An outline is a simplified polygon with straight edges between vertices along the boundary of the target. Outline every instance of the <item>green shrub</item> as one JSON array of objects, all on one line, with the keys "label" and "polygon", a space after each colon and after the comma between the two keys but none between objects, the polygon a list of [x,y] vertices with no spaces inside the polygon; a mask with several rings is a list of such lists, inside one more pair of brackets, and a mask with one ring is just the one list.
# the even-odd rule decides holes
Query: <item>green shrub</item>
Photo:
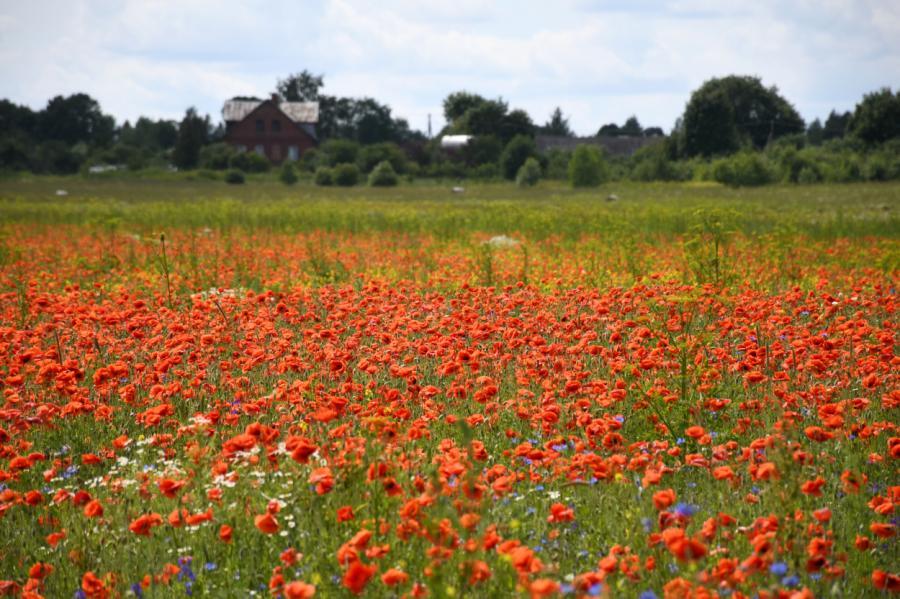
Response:
[{"label": "green shrub", "polygon": [[321,152],[324,156],[324,163],[333,167],[342,164],[356,163],[360,149],[360,144],[354,141],[338,139],[333,139],[325,142],[321,147]]},{"label": "green shrub", "polygon": [[715,181],[732,187],[765,185],[774,181],[775,177],[772,169],[763,155],[755,152],[741,152],[730,157],[715,161],[712,166],[712,174]]},{"label": "green shrub", "polygon": [[226,172],[225,178],[225,182],[229,184],[245,184],[245,177],[244,173],[240,170],[236,169],[232,169]]},{"label": "green shrub", "polygon": [[359,168],[354,164],[339,164],[333,168],[333,180],[336,185],[348,187],[356,185],[358,183],[360,176]]},{"label": "green shrub", "polygon": [[398,176],[390,161],[385,160],[379,163],[371,172],[368,178],[368,185],[376,187],[385,187],[396,186],[398,183]]},{"label": "green shrub", "polygon": [[529,157],[520,168],[516,176],[516,184],[520,187],[527,187],[534,186],[540,180],[542,172],[539,162],[534,157]]},{"label": "green shrub", "polygon": [[468,170],[468,177],[473,179],[484,180],[495,180],[500,179],[500,170],[498,164],[490,162],[492,163],[486,163],[473,167]]},{"label": "green shrub", "polygon": [[407,169],[407,161],[406,156],[400,148],[394,143],[386,142],[363,146],[360,150],[357,163],[363,173],[369,173],[381,163],[387,161],[391,166],[395,173],[404,173]]},{"label": "green shrub", "polygon": [[576,148],[569,162],[568,172],[570,184],[574,187],[596,187],[606,180],[607,174],[607,169],[599,150],[593,146],[581,145]]},{"label": "green shrub", "polygon": [[267,172],[271,165],[267,158],[254,152],[240,152],[234,154],[229,161],[229,167],[249,173],[258,173]]},{"label": "green shrub", "polygon": [[298,182],[298,177],[293,166],[292,162],[285,162],[282,166],[280,171],[279,178],[282,183],[286,185],[293,185]]},{"label": "green shrub", "polygon": [[315,171],[314,183],[319,186],[330,186],[334,184],[333,172],[331,168],[321,166]]},{"label": "green shrub", "polygon": [[506,146],[503,151],[500,158],[500,167],[504,177],[510,180],[514,180],[518,172],[521,167],[529,157],[538,157],[537,150],[534,141],[531,137],[524,135],[515,135]]},{"label": "green shrub", "polygon": [[315,148],[311,148],[303,153],[298,163],[300,169],[304,171],[312,173],[316,172],[317,168],[323,164],[324,157],[320,151]]},{"label": "green shrub", "polygon": [[571,158],[571,152],[557,149],[552,149],[547,152],[545,156],[547,163],[544,173],[545,179],[562,180],[568,179],[568,165]]},{"label": "green shrub", "polygon": [[806,184],[811,184],[821,182],[822,177],[818,169],[812,166],[803,167],[797,177],[797,183]]},{"label": "green shrub", "polygon": [[224,170],[228,169],[232,159],[236,154],[233,147],[224,143],[215,143],[201,148],[199,155],[199,167],[214,170]]}]

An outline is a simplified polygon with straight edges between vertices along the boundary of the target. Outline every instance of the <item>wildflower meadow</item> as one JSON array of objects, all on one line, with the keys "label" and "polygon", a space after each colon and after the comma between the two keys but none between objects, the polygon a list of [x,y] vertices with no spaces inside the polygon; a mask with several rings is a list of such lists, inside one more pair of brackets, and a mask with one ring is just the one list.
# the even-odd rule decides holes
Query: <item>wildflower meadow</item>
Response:
[{"label": "wildflower meadow", "polygon": [[894,183],[729,189],[712,184],[625,184],[578,192],[546,183],[524,190],[502,185],[475,186],[456,194],[435,183],[391,189],[287,188],[262,184],[234,190],[216,182],[71,181],[65,195],[53,193],[61,180],[39,178],[0,183],[0,596],[25,597],[578,597],[880,597],[900,592],[898,525],[900,437],[897,337],[900,185]]}]

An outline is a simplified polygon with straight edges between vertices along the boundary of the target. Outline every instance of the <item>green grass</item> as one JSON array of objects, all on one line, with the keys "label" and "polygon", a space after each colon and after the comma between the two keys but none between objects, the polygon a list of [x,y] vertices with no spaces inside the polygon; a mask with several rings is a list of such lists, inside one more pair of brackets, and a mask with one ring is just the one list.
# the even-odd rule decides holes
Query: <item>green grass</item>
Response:
[{"label": "green grass", "polygon": [[[292,187],[262,181],[236,187],[213,181],[31,177],[0,181],[0,223],[72,224],[126,227],[139,233],[172,228],[259,228],[290,232],[299,231],[424,233],[447,239],[468,237],[475,233],[517,233],[533,240],[554,236],[569,239],[617,233],[671,236],[688,233],[697,211],[715,209],[728,214],[729,225],[736,231],[749,235],[777,232],[794,232],[818,239],[869,236],[896,238],[900,232],[900,183],[796,186],[783,185],[735,190],[709,183],[611,183],[590,191],[574,190],[560,183],[543,182],[535,188],[519,189],[509,184],[465,184],[465,193],[453,194],[452,184],[416,183],[394,188],[321,188],[302,184]],[[65,197],[55,196],[57,188],[68,190]],[[612,193],[620,199],[606,201]]]}]

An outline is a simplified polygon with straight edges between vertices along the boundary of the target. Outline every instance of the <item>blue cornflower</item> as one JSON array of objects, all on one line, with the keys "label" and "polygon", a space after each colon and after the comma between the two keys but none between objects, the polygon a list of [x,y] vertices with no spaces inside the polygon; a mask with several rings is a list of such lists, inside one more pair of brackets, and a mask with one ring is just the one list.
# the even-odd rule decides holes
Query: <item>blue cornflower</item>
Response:
[{"label": "blue cornflower", "polygon": [[794,575],[786,577],[781,580],[781,584],[786,587],[794,587],[798,585],[800,581],[798,576]]},{"label": "blue cornflower", "polygon": [[589,587],[587,593],[590,596],[596,596],[600,595],[603,587],[601,583],[596,583]]},{"label": "blue cornflower", "polygon": [[130,589],[134,594],[139,599],[143,597],[143,591],[140,583],[135,583],[130,586]]},{"label": "blue cornflower", "polygon": [[640,594],[639,599],[657,599],[657,595],[651,590],[647,590],[643,592]]},{"label": "blue cornflower", "polygon": [[699,510],[698,506],[692,504],[682,503],[678,503],[675,508],[674,512],[683,517],[691,517],[696,514]]},{"label": "blue cornflower", "polygon": [[216,564],[212,562],[208,562],[204,564],[204,569],[208,571],[212,571],[217,569],[217,564]]},{"label": "blue cornflower", "polygon": [[783,562],[776,562],[771,565],[769,569],[770,573],[776,576],[780,577],[785,575],[788,570],[788,566]]}]

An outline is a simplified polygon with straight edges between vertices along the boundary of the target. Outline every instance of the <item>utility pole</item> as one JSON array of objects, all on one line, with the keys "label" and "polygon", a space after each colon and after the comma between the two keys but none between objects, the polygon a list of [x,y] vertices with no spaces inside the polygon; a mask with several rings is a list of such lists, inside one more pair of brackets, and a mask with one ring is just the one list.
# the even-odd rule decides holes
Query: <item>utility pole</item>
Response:
[{"label": "utility pole", "polygon": [[430,140],[432,137],[432,128],[431,119],[431,115],[429,112],[428,116],[427,135],[427,136]]}]

